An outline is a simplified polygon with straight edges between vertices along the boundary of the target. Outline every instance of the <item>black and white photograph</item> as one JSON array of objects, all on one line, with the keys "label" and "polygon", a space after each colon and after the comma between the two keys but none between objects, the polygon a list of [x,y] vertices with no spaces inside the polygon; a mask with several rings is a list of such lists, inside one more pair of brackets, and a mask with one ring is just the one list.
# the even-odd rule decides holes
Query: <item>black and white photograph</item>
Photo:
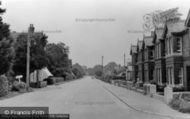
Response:
[{"label": "black and white photograph", "polygon": [[190,0],[0,0],[0,119],[190,119]]}]

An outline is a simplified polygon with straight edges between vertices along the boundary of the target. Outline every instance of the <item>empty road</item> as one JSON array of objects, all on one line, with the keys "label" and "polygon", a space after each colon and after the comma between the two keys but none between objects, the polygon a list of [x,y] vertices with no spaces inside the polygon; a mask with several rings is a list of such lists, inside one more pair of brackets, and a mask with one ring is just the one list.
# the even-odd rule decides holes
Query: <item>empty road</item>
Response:
[{"label": "empty road", "polygon": [[[63,113],[70,114],[70,119],[171,119],[175,117],[164,116],[145,112],[137,110],[130,106],[130,102],[135,101],[137,102],[142,100],[140,98],[134,100],[132,99],[128,99],[129,102],[124,102],[119,98],[128,95],[128,96],[133,94],[141,96],[141,94],[136,94],[136,92],[128,91],[122,91],[127,89],[125,89],[107,84],[97,79],[93,79],[90,77],[85,77],[85,78],[69,82],[58,85],[49,86],[45,88],[34,91],[34,92],[22,94],[8,99],[0,100],[0,106],[45,106],[49,107],[49,112],[53,114],[58,114]],[[122,93],[120,94],[116,93],[117,91]],[[136,105],[138,108],[138,103]]]}]

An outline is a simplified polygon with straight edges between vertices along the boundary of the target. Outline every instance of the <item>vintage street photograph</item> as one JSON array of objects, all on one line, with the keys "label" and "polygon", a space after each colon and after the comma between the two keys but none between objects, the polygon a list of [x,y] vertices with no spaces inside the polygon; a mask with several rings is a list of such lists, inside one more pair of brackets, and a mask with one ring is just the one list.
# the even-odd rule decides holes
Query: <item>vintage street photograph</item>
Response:
[{"label": "vintage street photograph", "polygon": [[0,0],[0,119],[190,119],[190,0]]}]

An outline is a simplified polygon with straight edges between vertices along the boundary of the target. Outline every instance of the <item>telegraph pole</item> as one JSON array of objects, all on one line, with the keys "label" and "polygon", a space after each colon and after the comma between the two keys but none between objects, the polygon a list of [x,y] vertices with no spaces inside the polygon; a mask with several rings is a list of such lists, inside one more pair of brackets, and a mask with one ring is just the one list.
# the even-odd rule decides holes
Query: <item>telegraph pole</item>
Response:
[{"label": "telegraph pole", "polygon": [[102,74],[104,77],[104,63],[103,65],[104,61],[104,56],[102,56]]},{"label": "telegraph pole", "polygon": [[126,57],[124,52],[124,68],[126,65],[126,58],[125,60]]},{"label": "telegraph pole", "polygon": [[32,35],[34,32],[34,28],[33,24],[30,24],[29,28],[28,29],[27,45],[27,60],[26,58],[27,62],[26,73],[26,83],[28,90],[29,88],[30,84],[29,86],[30,80],[30,44]]}]

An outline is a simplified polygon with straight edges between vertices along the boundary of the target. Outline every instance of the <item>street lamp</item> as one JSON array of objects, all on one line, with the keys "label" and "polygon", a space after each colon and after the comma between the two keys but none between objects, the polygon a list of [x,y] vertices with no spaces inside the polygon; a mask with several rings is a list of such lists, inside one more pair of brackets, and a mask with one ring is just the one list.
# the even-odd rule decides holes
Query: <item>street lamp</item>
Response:
[{"label": "street lamp", "polygon": [[27,43],[27,57],[26,61],[27,59],[26,73],[26,82],[27,88],[28,90],[30,86],[29,82],[30,84],[30,45],[32,34],[34,33],[34,29],[35,29],[33,25],[34,24],[30,24],[29,28],[28,29]]}]

